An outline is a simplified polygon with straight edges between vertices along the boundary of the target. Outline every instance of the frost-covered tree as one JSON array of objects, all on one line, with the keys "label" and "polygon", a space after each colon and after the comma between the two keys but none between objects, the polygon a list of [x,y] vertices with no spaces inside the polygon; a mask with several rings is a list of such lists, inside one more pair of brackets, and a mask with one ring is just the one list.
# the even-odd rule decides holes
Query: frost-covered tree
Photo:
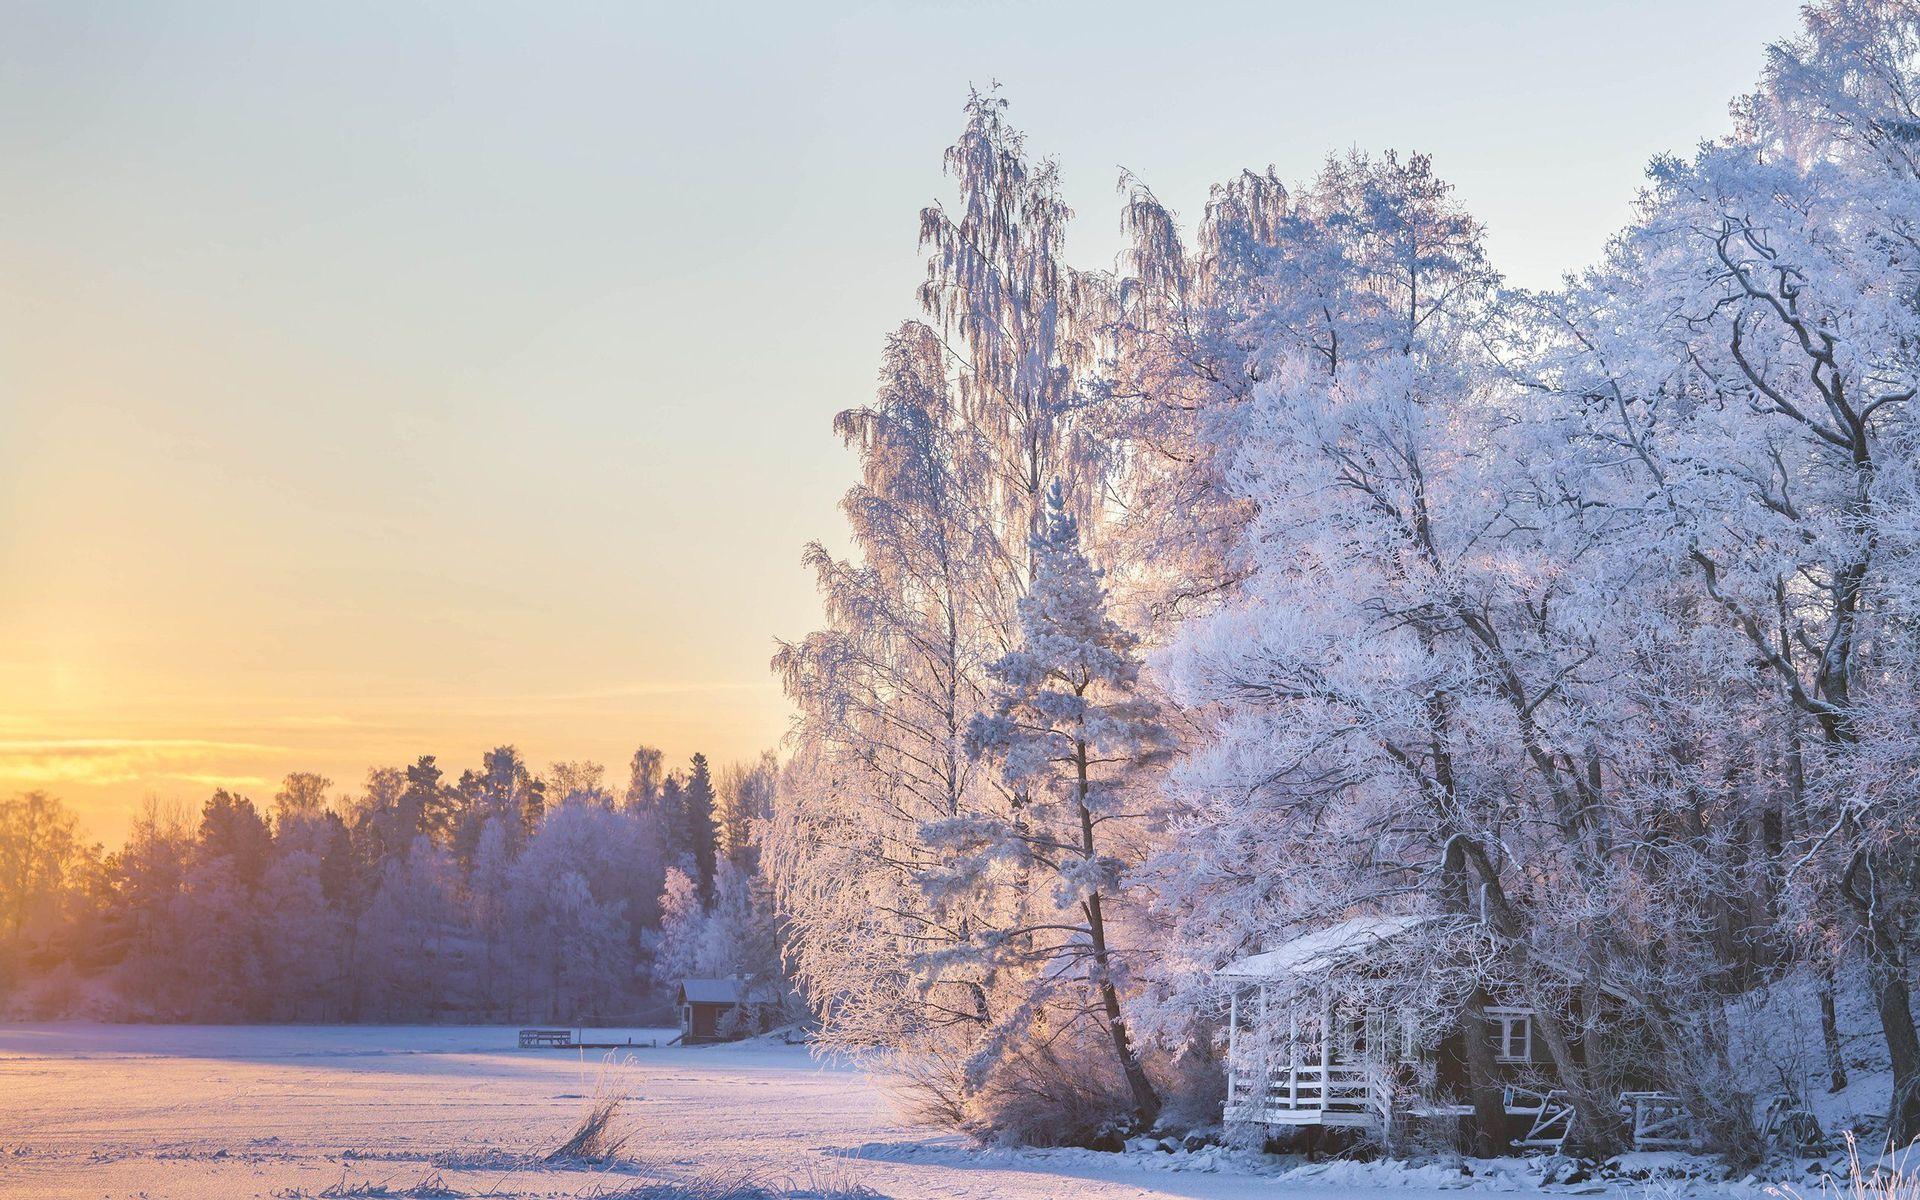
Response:
[{"label": "frost-covered tree", "polygon": [[1777,786],[1749,791],[1748,817],[1762,828],[1772,888],[1791,888],[1784,916],[1802,913],[1801,945],[1845,940],[1867,970],[1895,1080],[1890,1127],[1901,1142],[1920,1135],[1920,1041],[1914,1034],[1907,951],[1916,912],[1911,788],[1889,783],[1911,769],[1913,538],[1920,521],[1914,490],[1917,317],[1910,282],[1916,271],[1914,138],[1920,18],[1909,5],[1843,1],[1808,6],[1805,33],[1771,48],[1759,90],[1736,105],[1740,129],[1687,159],[1657,159],[1637,218],[1599,268],[1539,306],[1554,338],[1540,378],[1619,478],[1648,555],[1691,598],[1704,675],[1743,689],[1744,729],[1768,758],[1753,768]]},{"label": "frost-covered tree", "polygon": [[[1041,999],[1030,991],[1036,977],[976,951],[981,935],[1019,923],[1030,873],[1011,866],[977,873],[967,890],[935,885],[959,868],[960,849],[930,834],[950,821],[1005,818],[1010,800],[965,753],[965,731],[986,703],[986,667],[1015,644],[1017,603],[1033,575],[1029,541],[1043,523],[1045,484],[1060,477],[1089,517],[1098,511],[1113,442],[1094,421],[1090,377],[1111,303],[1107,280],[1069,268],[1062,254],[1069,217],[1053,163],[1031,161],[997,94],[971,95],[961,136],[945,157],[958,199],[929,206],[920,218],[928,271],[919,296],[929,322],[905,324],[888,342],[875,403],[840,414],[835,429],[861,457],[861,480],[843,502],[857,552],[850,562],[808,549],[825,603],[827,627],[781,650],[774,664],[800,713],[794,757],[764,847],[781,902],[794,970],[836,1047],[887,1052],[934,1092],[944,1119],[971,1122],[962,1112],[985,1085],[977,1068]],[[932,1073],[909,1064],[944,1063]]]},{"label": "frost-covered tree", "polygon": [[[988,711],[975,715],[967,732],[969,749],[996,762],[1011,803],[1004,817],[959,816],[930,826],[929,839],[959,852],[952,867],[929,876],[924,886],[940,891],[977,887],[982,876],[1011,861],[1034,892],[1010,913],[1011,921],[977,926],[964,946],[940,954],[942,960],[975,952],[992,964],[1013,964],[1031,976],[1030,990],[1013,1019],[1031,1021],[1043,1007],[1065,1001],[1072,1009],[1097,1011],[1132,1097],[1135,1120],[1151,1126],[1162,1104],[1143,1066],[1120,1003],[1121,952],[1110,941],[1109,913],[1126,863],[1115,854],[1114,824],[1136,818],[1149,789],[1134,775],[1164,757],[1171,740],[1151,701],[1140,695],[1137,638],[1110,618],[1101,574],[1087,558],[1058,480],[1048,490],[1044,523],[1032,542],[1032,589],[1019,602],[1019,637],[1014,648],[986,668],[995,686]],[[991,1056],[1006,1038],[1026,1033],[997,1029],[985,1052]]]},{"label": "frost-covered tree", "polygon": [[515,989],[511,950],[513,931],[510,924],[515,862],[506,821],[494,818],[483,827],[466,880],[466,907],[480,944],[475,996],[484,1010],[491,1012],[504,1010]]},{"label": "frost-covered tree", "polygon": [[268,1010],[265,913],[259,896],[271,859],[270,827],[249,799],[221,789],[203,807],[198,836],[175,902],[175,918],[185,932],[186,969],[199,984],[198,1007],[218,1019],[259,1019]]},{"label": "frost-covered tree", "polygon": [[289,775],[277,796],[270,861],[259,887],[260,903],[265,912],[265,986],[270,1013],[277,1019],[342,1019],[349,1005],[351,898],[354,870],[351,834],[339,815],[323,806],[332,782],[317,774],[301,772]]},{"label": "frost-covered tree", "polygon": [[282,1020],[337,1020],[344,1012],[348,997],[344,994],[346,929],[342,912],[326,897],[321,857],[308,849],[277,850],[257,894],[264,914],[262,975],[266,1015]]},{"label": "frost-covered tree", "polygon": [[721,860],[732,863],[737,870],[750,874],[757,872],[756,830],[771,816],[780,767],[773,751],[766,751],[756,762],[732,764],[722,775],[717,793],[715,823],[716,829],[716,853]]},{"label": "frost-covered tree", "polygon": [[470,957],[469,933],[457,900],[457,866],[447,850],[422,837],[400,858],[386,862],[367,909],[360,919],[356,944],[357,1011],[363,1016],[381,1020],[422,1020],[458,1009],[472,980],[457,969],[462,960]]},{"label": "frost-covered tree", "polygon": [[284,821],[290,817],[307,817],[316,815],[326,809],[328,802],[327,792],[333,787],[333,781],[320,774],[311,772],[294,772],[285,777],[281,788],[274,796],[274,816],[276,821]]},{"label": "frost-covered tree", "polygon": [[840,414],[835,427],[861,458],[862,480],[842,502],[860,559],[841,561],[816,544],[806,551],[823,597],[828,626],[782,648],[773,663],[798,711],[796,751],[767,835],[766,857],[790,923],[793,970],[825,1021],[824,1037],[844,1048],[889,1048],[964,1026],[972,1037],[991,1022],[988,976],[971,967],[928,977],[919,991],[905,985],[906,962],[926,950],[960,943],[998,898],[990,893],[934,900],[919,888],[918,879],[945,859],[923,836],[924,826],[996,803],[964,751],[965,728],[984,700],[984,666],[1006,644],[1000,621],[1021,566],[997,538],[992,504],[973,484],[987,477],[984,442],[954,404],[939,338],[925,325],[907,324],[889,340],[875,403]]},{"label": "frost-covered tree", "polygon": [[[1594,577],[1610,544],[1606,524],[1561,506],[1551,461],[1533,453],[1554,440],[1507,388],[1482,348],[1495,285],[1472,222],[1423,158],[1346,156],[1298,193],[1247,323],[1261,332],[1262,382],[1213,428],[1228,485],[1247,505],[1238,589],[1218,611],[1183,628],[1165,659],[1179,698],[1203,719],[1200,741],[1178,775],[1186,813],[1161,861],[1160,886],[1187,942],[1222,956],[1258,948],[1275,930],[1412,904],[1487,919],[1500,951],[1489,967],[1530,988],[1543,1039],[1580,1111],[1583,1134],[1603,1146],[1615,1128],[1608,1061],[1569,1024],[1576,1006],[1530,958],[1573,951],[1587,989],[1618,970],[1591,936],[1566,946],[1576,927],[1614,899],[1604,734],[1608,698],[1596,660],[1622,580]],[[1487,1063],[1470,1054],[1475,1096],[1490,1129],[1498,1099]],[[1464,1017],[1473,1026],[1477,993],[1469,989]],[[1623,928],[1611,944],[1635,944]]]},{"label": "frost-covered tree", "polygon": [[611,808],[594,797],[577,795],[549,809],[538,831],[508,873],[502,921],[518,1011],[571,1019],[587,1014],[626,1012],[636,1004],[645,931],[659,923],[657,901],[667,865],[656,822]]},{"label": "frost-covered tree", "polygon": [[1100,285],[1068,267],[1063,245],[1072,213],[1062,198],[1057,170],[1052,160],[1030,161],[1022,135],[1005,121],[1006,101],[996,93],[973,92],[967,101],[965,131],[945,155],[946,168],[961,192],[953,210],[938,202],[922,210],[920,241],[927,254],[927,277],[920,290],[921,305],[953,349],[954,405],[983,443],[987,476],[974,482],[983,489],[997,526],[1016,535],[1007,542],[1017,552],[1042,520],[1047,481],[1065,477],[1079,494],[1091,497],[1104,452],[1074,417],[1086,404],[1080,372],[1090,362],[1103,301]]},{"label": "frost-covered tree", "polygon": [[652,973],[663,986],[688,977],[713,978],[730,974],[733,966],[731,945],[723,926],[711,920],[699,897],[697,881],[676,866],[668,870],[659,902],[662,914],[661,927],[652,945]]},{"label": "frost-covered tree", "polygon": [[22,963],[29,951],[55,937],[67,918],[70,898],[77,893],[85,855],[76,835],[76,820],[55,798],[36,790],[0,802],[0,995],[10,989],[22,973]]},{"label": "frost-covered tree", "polygon": [[1261,333],[1248,318],[1269,302],[1268,264],[1289,221],[1289,193],[1271,169],[1245,172],[1212,190],[1192,245],[1187,244],[1175,217],[1140,179],[1123,175],[1123,228],[1130,241],[1111,291],[1102,342],[1110,347],[1108,360],[1095,379],[1092,424],[1109,443],[1128,448],[1107,483],[1123,516],[1106,540],[1110,571],[1123,590],[1118,599],[1138,609],[1141,620],[1158,625],[1212,605],[1235,585],[1242,569],[1235,552],[1247,507],[1224,483],[1225,464],[1212,431],[1233,415],[1265,373]]},{"label": "frost-covered tree", "polygon": [[0,802],[0,920],[10,948],[25,936],[34,917],[50,914],[60,896],[78,851],[75,820],[55,798],[36,790]]},{"label": "frost-covered tree", "polygon": [[630,763],[628,784],[623,799],[628,809],[634,811],[650,811],[658,805],[664,780],[663,754],[656,748],[643,745],[636,749]]},{"label": "frost-covered tree", "polygon": [[546,794],[555,803],[565,803],[571,801],[584,801],[611,807],[614,802],[614,795],[605,785],[605,769],[601,764],[588,760],[554,762],[544,778]]},{"label": "frost-covered tree", "polygon": [[416,838],[424,833],[416,812],[406,798],[409,790],[408,771],[432,765],[424,762],[409,770],[387,767],[370,768],[362,791],[348,800],[345,806],[345,818],[352,831],[363,871],[377,872],[381,863],[405,856]]},{"label": "frost-covered tree", "polygon": [[184,976],[186,930],[180,926],[176,904],[193,850],[192,828],[183,809],[149,800],[136,818],[126,844],[113,856],[112,865],[120,883],[107,920],[109,935],[119,945],[120,957],[113,973],[120,991],[127,997],[132,1014],[150,1017],[174,1017],[190,1012],[191,982]]}]

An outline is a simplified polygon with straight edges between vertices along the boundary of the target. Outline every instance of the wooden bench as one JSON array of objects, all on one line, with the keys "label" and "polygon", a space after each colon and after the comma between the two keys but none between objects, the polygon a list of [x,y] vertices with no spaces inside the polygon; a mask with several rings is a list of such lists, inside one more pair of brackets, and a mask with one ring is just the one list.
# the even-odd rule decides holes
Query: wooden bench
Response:
[{"label": "wooden bench", "polygon": [[519,1047],[524,1048],[567,1048],[573,1045],[573,1035],[571,1029],[553,1029],[532,1028],[519,1030]]}]

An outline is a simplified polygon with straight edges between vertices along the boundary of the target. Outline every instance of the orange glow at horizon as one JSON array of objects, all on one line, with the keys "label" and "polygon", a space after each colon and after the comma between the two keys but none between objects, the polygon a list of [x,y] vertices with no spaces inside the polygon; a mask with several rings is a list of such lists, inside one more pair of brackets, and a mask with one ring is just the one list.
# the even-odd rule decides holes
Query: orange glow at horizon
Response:
[{"label": "orange glow at horizon", "polygon": [[332,795],[343,798],[360,790],[369,767],[406,766],[421,754],[433,754],[451,780],[495,745],[515,744],[537,772],[558,760],[590,759],[606,766],[608,784],[617,792],[625,783],[628,759],[639,744],[662,747],[671,767],[680,767],[697,750],[719,765],[775,746],[785,724],[786,704],[771,680],[726,685],[609,687],[598,691],[465,698],[456,705],[391,698],[353,713],[304,710],[255,698],[238,703],[129,705],[31,718],[0,718],[0,795],[39,789],[60,797],[80,818],[82,834],[115,849],[147,799],[195,813],[216,787],[239,791],[266,806],[287,773],[313,770],[333,780]]}]

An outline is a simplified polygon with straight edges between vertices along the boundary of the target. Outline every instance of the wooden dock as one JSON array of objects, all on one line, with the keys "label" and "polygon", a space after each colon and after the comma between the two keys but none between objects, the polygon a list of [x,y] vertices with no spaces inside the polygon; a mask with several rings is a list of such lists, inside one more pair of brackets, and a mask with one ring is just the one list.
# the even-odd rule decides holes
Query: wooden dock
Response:
[{"label": "wooden dock", "polygon": [[612,1050],[617,1049],[654,1048],[658,1046],[658,1040],[636,1041],[630,1037],[623,1041],[612,1041],[600,1042],[584,1040],[584,1032],[570,1029],[536,1028],[524,1028],[519,1031],[519,1047],[525,1049]]}]

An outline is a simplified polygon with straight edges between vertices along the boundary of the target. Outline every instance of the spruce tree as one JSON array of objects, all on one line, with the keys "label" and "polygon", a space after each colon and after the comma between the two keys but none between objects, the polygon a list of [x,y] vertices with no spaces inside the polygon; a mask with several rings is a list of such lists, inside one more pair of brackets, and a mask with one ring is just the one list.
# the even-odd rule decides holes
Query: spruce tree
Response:
[{"label": "spruce tree", "polygon": [[713,899],[716,861],[715,796],[709,765],[703,753],[695,753],[692,758],[692,770],[684,791],[682,813],[684,823],[683,846],[691,853],[702,903],[710,907]]},{"label": "spruce tree", "polygon": [[[949,833],[979,865],[1003,861],[1025,862],[1052,876],[1053,888],[1031,900],[1018,927],[995,931],[986,939],[990,948],[1020,947],[1022,956],[1048,955],[1072,967],[1104,1026],[1132,1097],[1136,1122],[1144,1129],[1156,1119],[1162,1102],[1145,1072],[1119,1001],[1120,962],[1110,944],[1108,899],[1119,887],[1124,864],[1106,847],[1108,823],[1124,818],[1133,773],[1166,757],[1171,739],[1151,700],[1136,693],[1141,668],[1135,635],[1110,618],[1102,575],[1088,560],[1058,480],[1048,488],[1042,527],[1032,540],[1033,586],[1019,602],[1019,644],[987,669],[997,686],[991,711],[975,717],[967,735],[970,750],[997,763],[1007,787],[1021,799],[1022,816],[1010,821],[956,821]],[[1062,940],[1047,936],[1065,928],[1070,935]],[[1047,979],[1069,976],[1048,970]]]}]

